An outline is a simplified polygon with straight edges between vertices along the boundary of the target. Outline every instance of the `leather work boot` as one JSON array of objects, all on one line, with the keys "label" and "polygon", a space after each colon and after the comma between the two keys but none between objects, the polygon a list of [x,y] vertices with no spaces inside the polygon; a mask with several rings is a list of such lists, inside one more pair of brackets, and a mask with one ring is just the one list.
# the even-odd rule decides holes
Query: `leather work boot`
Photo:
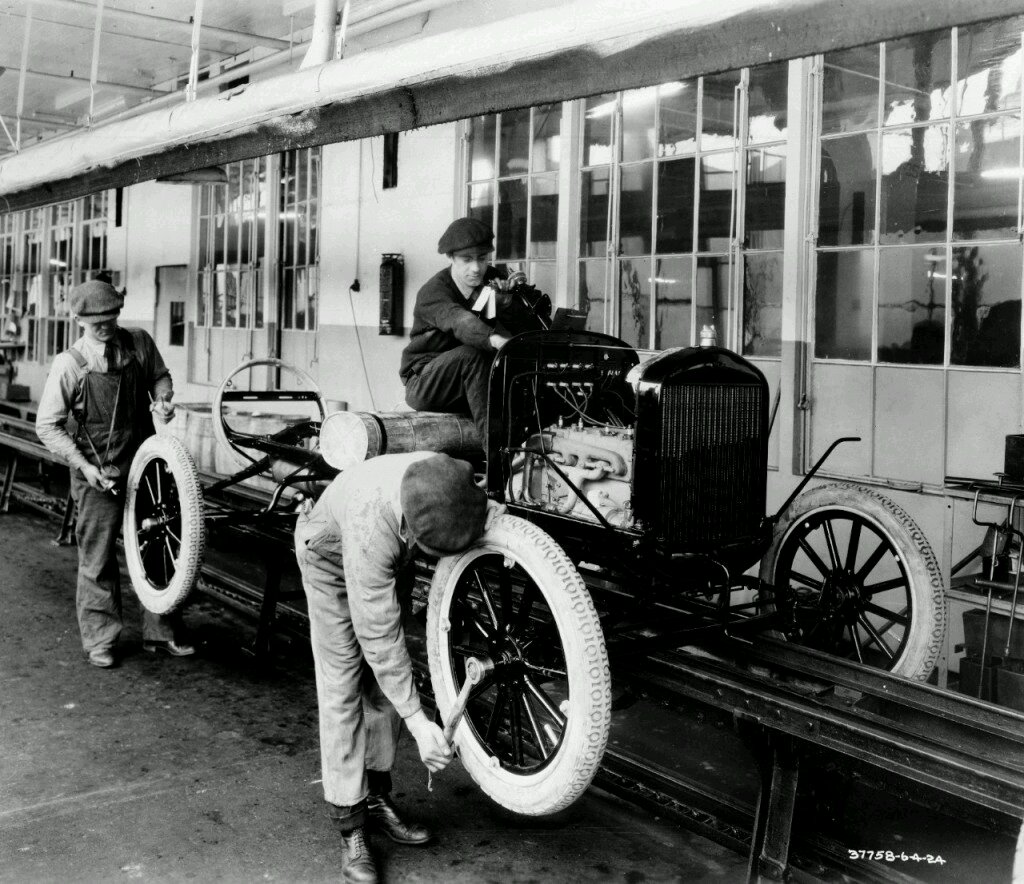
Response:
[{"label": "leather work boot", "polygon": [[153,641],[147,640],[143,642],[143,649],[148,652],[153,653],[162,652],[175,657],[181,657],[193,655],[196,647],[182,642],[168,641]]},{"label": "leather work boot", "polygon": [[370,794],[367,799],[367,809],[370,824],[397,843],[407,845],[420,846],[429,843],[432,839],[432,833],[425,827],[407,822],[402,819],[388,796]]},{"label": "leather work boot", "polygon": [[343,881],[347,884],[377,884],[378,879],[375,863],[366,840],[364,827],[359,827],[348,833],[343,833],[346,855],[343,866]]},{"label": "leather work boot", "polygon": [[110,649],[106,648],[98,648],[89,652],[88,657],[88,662],[93,665],[100,668],[111,668],[115,666],[115,660]]}]

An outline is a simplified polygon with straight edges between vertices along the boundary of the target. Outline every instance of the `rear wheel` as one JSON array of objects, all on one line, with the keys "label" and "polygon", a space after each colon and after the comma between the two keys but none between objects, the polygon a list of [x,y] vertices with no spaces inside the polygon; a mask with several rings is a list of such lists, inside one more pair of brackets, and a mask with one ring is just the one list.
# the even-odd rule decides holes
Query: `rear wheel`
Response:
[{"label": "rear wheel", "polygon": [[134,457],[128,476],[122,531],[127,564],[133,587],[141,602],[149,611],[160,614],[169,613],[181,605],[193,587],[200,571],[205,543],[202,491],[194,461],[182,442],[171,436],[152,436],[143,443]]},{"label": "rear wheel", "polygon": [[800,495],[777,526],[772,546],[762,562],[761,579],[788,592],[793,604],[794,630],[789,636],[800,644],[919,680],[927,678],[939,656],[945,628],[944,586],[941,571],[931,546],[912,518],[899,506],[880,493],[864,487],[837,483],[819,487]]},{"label": "rear wheel", "polygon": [[587,788],[598,768],[606,746],[610,719],[611,691],[607,653],[598,617],[582,578],[562,549],[544,531],[518,517],[506,515],[497,518],[482,538],[462,554],[441,559],[432,582],[428,610],[427,639],[431,679],[439,711],[446,723],[466,677],[465,661],[471,657],[492,662],[495,668],[474,689],[454,737],[464,767],[493,800],[516,813],[531,815],[551,814],[568,806]]}]

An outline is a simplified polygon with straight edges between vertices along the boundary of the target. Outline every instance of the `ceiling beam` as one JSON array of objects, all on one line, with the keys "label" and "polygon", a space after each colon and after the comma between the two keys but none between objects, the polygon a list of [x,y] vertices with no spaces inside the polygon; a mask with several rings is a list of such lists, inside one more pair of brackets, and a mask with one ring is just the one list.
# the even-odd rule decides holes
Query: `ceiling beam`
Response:
[{"label": "ceiling beam", "polygon": [[[32,124],[70,130],[81,128],[77,122],[62,118],[44,115],[37,112],[32,113],[21,117],[21,124]],[[0,110],[0,117],[15,118],[16,114],[12,111]]]},{"label": "ceiling beam", "polygon": [[[117,8],[104,8],[104,18],[144,25],[150,28],[161,28],[171,30],[183,35],[191,35],[192,27],[191,21],[184,21]],[[202,31],[204,39],[225,41],[247,45],[256,45],[276,49],[287,49],[290,44],[288,40],[254,34],[246,32],[204,25]],[[65,11],[71,11],[95,17],[95,4],[73,0],[31,0],[35,5],[52,7]],[[131,34],[118,34],[127,37]]]},{"label": "ceiling beam", "polygon": [[[97,81],[95,85],[99,88],[109,89],[141,96],[150,97],[164,95],[168,92],[131,84]],[[28,77],[65,84],[74,84],[81,83],[88,87],[91,81],[87,78],[27,69],[24,74]],[[7,66],[0,66],[0,74],[7,70]]]}]

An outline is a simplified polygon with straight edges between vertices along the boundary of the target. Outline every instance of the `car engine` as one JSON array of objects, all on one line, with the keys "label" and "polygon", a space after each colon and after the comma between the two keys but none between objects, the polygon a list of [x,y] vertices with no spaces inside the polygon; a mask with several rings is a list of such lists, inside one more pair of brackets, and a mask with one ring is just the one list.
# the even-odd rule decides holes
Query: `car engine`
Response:
[{"label": "car engine", "polygon": [[633,427],[585,425],[581,419],[577,424],[551,426],[541,434],[534,434],[524,446],[525,452],[513,463],[512,492],[516,502],[560,514],[595,522],[599,522],[594,509],[612,526],[630,528],[634,525],[631,503],[633,444]]}]

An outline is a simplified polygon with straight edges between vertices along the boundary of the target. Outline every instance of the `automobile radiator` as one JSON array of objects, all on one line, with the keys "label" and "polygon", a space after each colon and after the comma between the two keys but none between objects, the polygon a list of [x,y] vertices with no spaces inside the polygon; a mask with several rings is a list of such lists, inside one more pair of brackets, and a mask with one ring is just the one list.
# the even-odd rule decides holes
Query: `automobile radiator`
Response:
[{"label": "automobile radiator", "polygon": [[661,423],[659,489],[661,522],[658,533],[673,549],[700,550],[754,534],[765,512],[764,442],[761,438],[764,388],[759,384],[667,383],[661,390],[662,419]]}]

